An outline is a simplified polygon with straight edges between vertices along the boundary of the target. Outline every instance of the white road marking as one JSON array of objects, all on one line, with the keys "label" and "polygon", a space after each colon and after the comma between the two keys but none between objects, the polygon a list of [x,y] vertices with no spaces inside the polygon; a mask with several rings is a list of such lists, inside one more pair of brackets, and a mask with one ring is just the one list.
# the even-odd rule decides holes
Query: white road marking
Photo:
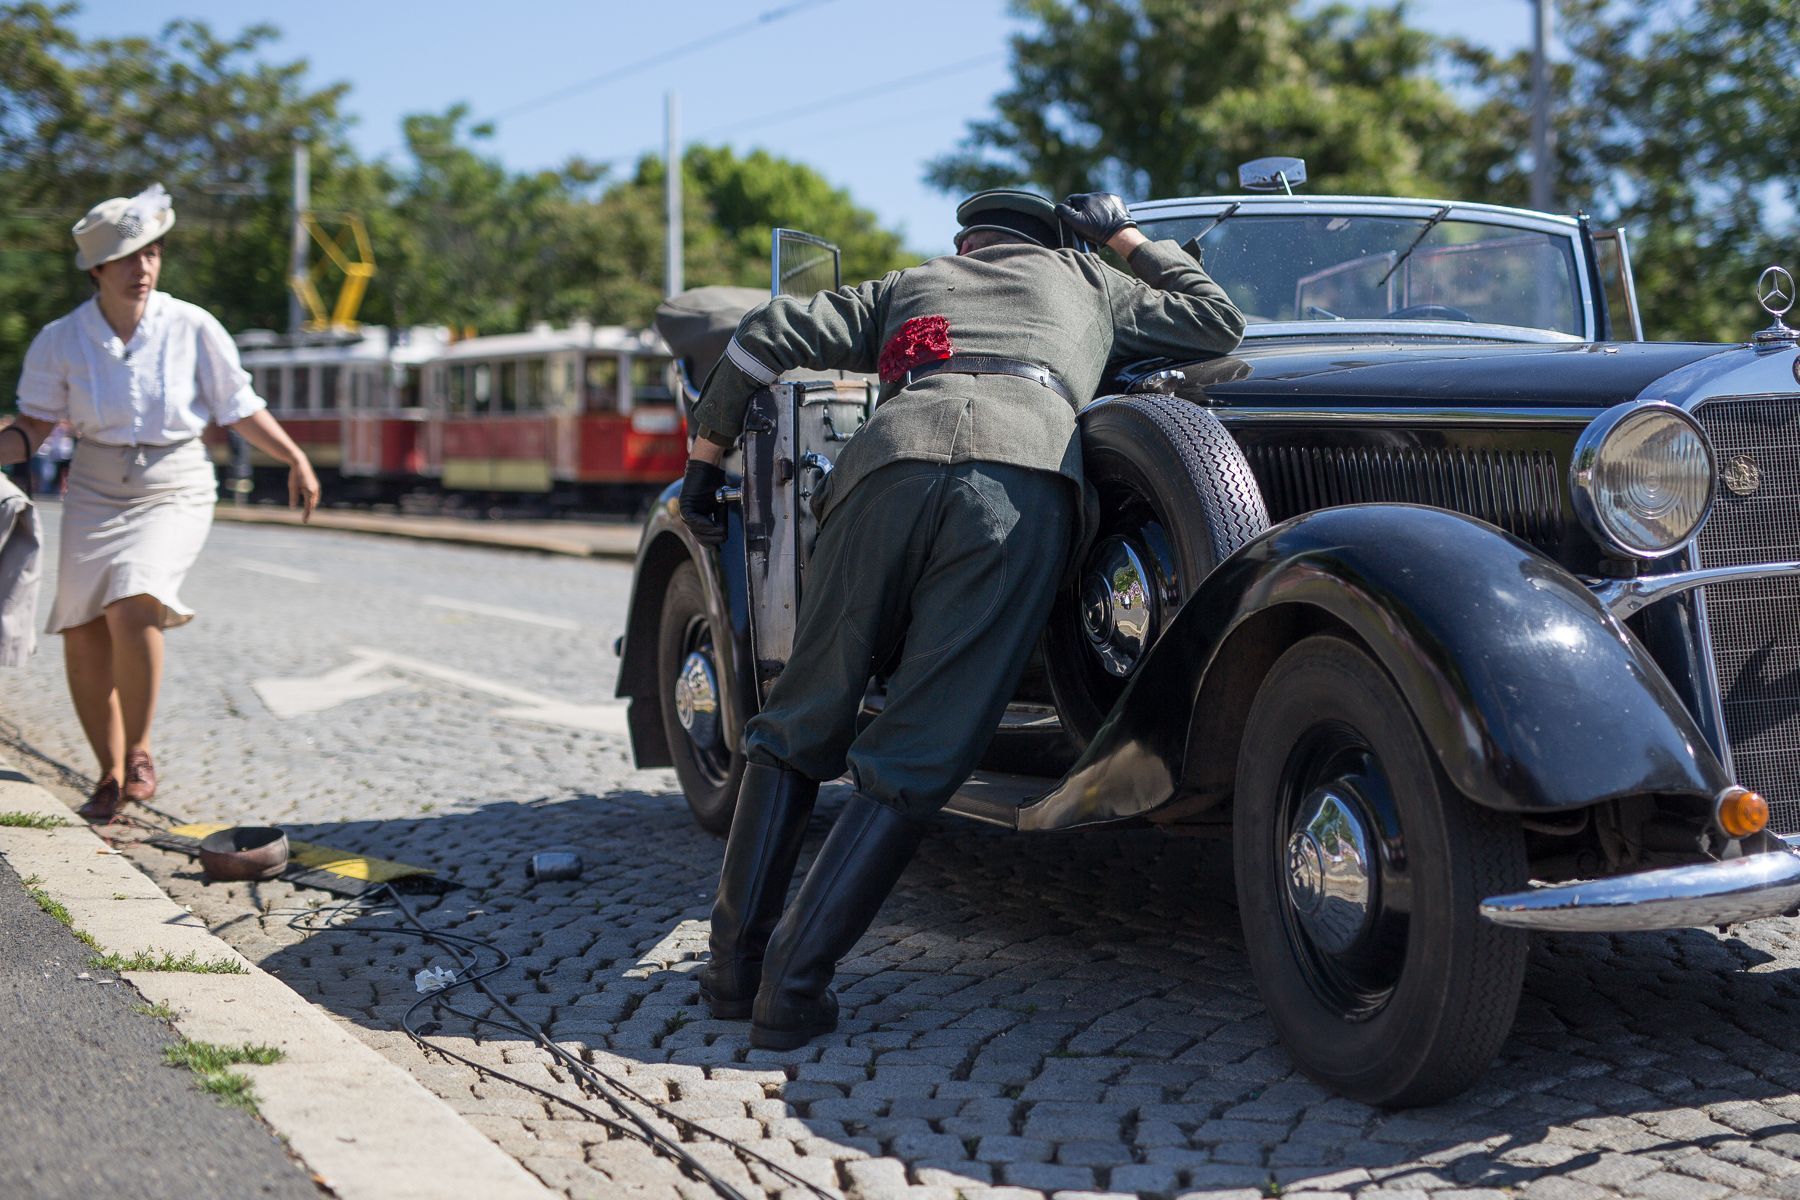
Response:
[{"label": "white road marking", "polygon": [[322,582],[322,577],[315,573],[295,568],[236,557],[226,557],[223,561],[240,569],[252,572],[301,583],[316,584]]},{"label": "white road marking", "polygon": [[636,964],[624,972],[626,978],[645,978],[664,971],[690,971],[699,967],[699,955],[707,949],[710,935],[710,921],[690,919],[679,922],[672,930],[641,956]]},{"label": "white road marking", "polygon": [[424,604],[442,608],[573,632],[580,630],[581,625],[575,620],[506,607],[486,604],[447,597],[430,595],[420,598]]},{"label": "white road marking", "polygon": [[[542,695],[467,671],[370,647],[351,646],[352,662],[320,676],[256,680],[252,686],[277,718],[287,719],[404,686],[393,675],[422,677],[506,702],[492,713],[496,717],[618,735],[628,732],[624,700],[585,705]],[[386,672],[387,678],[373,677]]]},{"label": "white road marking", "polygon": [[276,718],[284,720],[334,707],[339,704],[369,697],[407,686],[404,681],[391,676],[370,678],[385,667],[383,663],[359,657],[347,665],[314,677],[256,679],[251,685]]}]

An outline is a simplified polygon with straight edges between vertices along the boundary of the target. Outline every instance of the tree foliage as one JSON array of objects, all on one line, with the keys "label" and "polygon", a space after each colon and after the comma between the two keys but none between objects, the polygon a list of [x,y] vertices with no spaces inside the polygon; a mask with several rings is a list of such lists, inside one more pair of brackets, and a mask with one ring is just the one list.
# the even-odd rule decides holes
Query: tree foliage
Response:
[{"label": "tree foliage", "polygon": [[[1104,187],[1138,198],[1236,191],[1235,164],[1268,153],[1298,154],[1309,161],[1309,190],[1460,198],[1524,205],[1529,195],[1529,55],[1494,53],[1458,39],[1436,38],[1408,25],[1405,5],[1316,8],[1290,0],[1014,0],[1014,13],[1028,24],[1012,45],[1013,86],[996,98],[994,115],[970,122],[961,148],[932,162],[927,178],[948,191],[1022,183],[1054,192]],[[1555,68],[1555,178],[1560,207],[1630,228],[1648,335],[1736,340],[1758,323],[1749,284],[1794,236],[1800,111],[1791,101],[1792,80],[1800,75],[1800,7],[1787,0],[1559,0],[1558,29],[1565,52]]]},{"label": "tree foliage", "polygon": [[[162,181],[175,198],[179,222],[169,240],[163,286],[212,310],[231,329],[287,326],[293,145],[309,145],[313,211],[356,213],[368,226],[378,266],[360,318],[386,324],[448,323],[497,333],[544,320],[645,323],[660,298],[664,274],[663,164],[648,157],[626,178],[576,158],[551,171],[510,172],[486,148],[491,131],[472,122],[466,106],[405,118],[403,152],[396,161],[364,161],[347,143],[346,84],[316,85],[304,59],[281,60],[275,30],[259,25],[223,38],[198,21],[174,21],[153,36],[82,40],[68,26],[75,7],[34,2],[0,5],[0,312],[0,378],[16,379],[24,349],[36,330],[89,295],[91,285],[74,267],[70,227],[94,202]],[[760,153],[740,157],[723,148],[693,147],[685,155],[685,274],[691,283],[767,284],[768,228],[791,223],[842,240],[848,272],[876,274],[914,261],[875,217],[809,167]],[[328,302],[336,284],[319,254],[314,265]]]}]

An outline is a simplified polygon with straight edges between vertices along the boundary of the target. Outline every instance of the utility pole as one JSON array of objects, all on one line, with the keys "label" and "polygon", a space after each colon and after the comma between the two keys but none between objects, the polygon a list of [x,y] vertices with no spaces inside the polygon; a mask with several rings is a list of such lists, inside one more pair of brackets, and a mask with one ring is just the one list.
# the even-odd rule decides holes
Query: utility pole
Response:
[{"label": "utility pole", "polygon": [[293,149],[293,209],[292,242],[289,273],[289,319],[290,333],[300,333],[307,318],[297,286],[308,270],[309,237],[304,219],[310,208],[310,193],[309,152],[305,140],[297,138]]},{"label": "utility pole", "polygon": [[1551,0],[1531,0],[1535,8],[1533,47],[1531,66],[1532,100],[1532,144],[1533,164],[1530,207],[1539,211],[1550,211],[1553,203],[1551,146],[1549,70],[1547,61],[1548,45],[1551,34]]},{"label": "utility pole", "polygon": [[684,289],[683,256],[684,250],[682,216],[682,160],[678,127],[679,110],[678,93],[671,91],[666,93],[665,124],[666,275],[665,280],[666,295],[673,296]]}]

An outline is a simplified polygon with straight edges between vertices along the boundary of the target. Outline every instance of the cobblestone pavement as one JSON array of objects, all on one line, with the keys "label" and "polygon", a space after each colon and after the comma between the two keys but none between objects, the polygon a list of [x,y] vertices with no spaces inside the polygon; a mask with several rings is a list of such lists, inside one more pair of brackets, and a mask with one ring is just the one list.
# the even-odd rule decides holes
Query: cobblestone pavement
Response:
[{"label": "cobblestone pavement", "polygon": [[[840,976],[844,1028],[798,1053],[750,1051],[744,1024],[712,1022],[698,1002],[695,976],[721,843],[691,826],[669,773],[633,771],[620,735],[494,716],[495,697],[416,673],[397,689],[277,721],[249,681],[324,674],[367,645],[588,706],[608,697],[628,572],[625,566],[222,526],[187,586],[200,620],[172,634],[159,751],[164,807],[190,820],[281,821],[301,837],[435,867],[464,886],[419,903],[429,924],[489,940],[516,956],[496,985],[523,1013],[651,1097],[846,1197],[978,1198],[1101,1193],[1476,1198],[1714,1200],[1738,1194],[1800,1197],[1800,926],[1772,919],[1729,931],[1536,940],[1516,1031],[1483,1083],[1449,1105],[1389,1114],[1331,1096],[1295,1073],[1254,994],[1237,927],[1225,845],[1146,831],[1024,838],[945,821]],[[139,847],[137,860],[228,939],[405,1066],[548,1183],[572,1196],[707,1194],[646,1150],[565,1109],[416,1049],[396,1027],[420,967],[450,963],[408,939],[343,930],[301,936],[286,923],[322,897],[287,885],[204,885],[187,859]],[[52,644],[23,675],[7,675],[4,714],[40,754],[87,769]],[[477,1041],[447,1020],[445,1045],[570,1095],[570,1083],[529,1043],[506,1035]],[[588,862],[584,880],[530,885],[522,865],[532,850],[577,847]],[[778,1185],[702,1139],[693,1150],[748,1192]],[[426,596],[520,611],[507,618],[423,602]],[[828,790],[808,852],[842,800]]]}]

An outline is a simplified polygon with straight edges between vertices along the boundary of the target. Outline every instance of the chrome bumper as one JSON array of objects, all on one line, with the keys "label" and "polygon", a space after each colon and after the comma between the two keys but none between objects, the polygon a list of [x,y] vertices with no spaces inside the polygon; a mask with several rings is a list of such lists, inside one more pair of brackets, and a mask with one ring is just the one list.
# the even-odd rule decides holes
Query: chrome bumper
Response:
[{"label": "chrome bumper", "polygon": [[1785,847],[1731,860],[1660,869],[1597,880],[1554,885],[1490,898],[1480,904],[1480,914],[1496,924],[1530,929],[1579,932],[1624,932],[1662,930],[1726,924],[1792,912],[1800,905],[1800,851]]},{"label": "chrome bumper", "polygon": [[1710,584],[1738,582],[1800,574],[1800,562],[1789,561],[1700,569],[1643,576],[1626,580],[1612,580],[1591,585],[1596,598],[1621,620],[1667,597]]}]

